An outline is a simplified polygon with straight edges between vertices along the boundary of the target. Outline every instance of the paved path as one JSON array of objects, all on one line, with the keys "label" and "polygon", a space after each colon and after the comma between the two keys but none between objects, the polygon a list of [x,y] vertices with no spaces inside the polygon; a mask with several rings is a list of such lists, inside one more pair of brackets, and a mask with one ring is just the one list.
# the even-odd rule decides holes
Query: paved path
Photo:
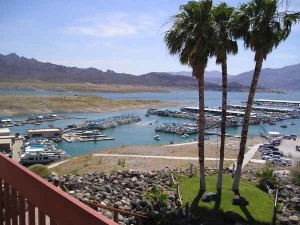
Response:
[{"label": "paved path", "polygon": [[244,155],[244,159],[243,163],[242,168],[248,164],[253,157],[257,151],[259,147],[262,144],[257,144],[253,146],[252,146],[248,152]]},{"label": "paved path", "polygon": [[[181,160],[197,160],[198,162],[198,157],[184,157],[166,156],[162,156],[144,155],[130,155],[112,154],[93,154],[93,156],[106,157],[124,157],[141,158],[149,158],[164,159]],[[234,161],[237,159],[235,158],[226,158],[223,160],[230,161]],[[220,158],[205,158],[205,160],[217,160]]]},{"label": "paved path", "polygon": [[66,162],[70,160],[71,159],[67,159],[67,160],[62,161],[49,165],[48,168],[50,169],[55,167]]}]

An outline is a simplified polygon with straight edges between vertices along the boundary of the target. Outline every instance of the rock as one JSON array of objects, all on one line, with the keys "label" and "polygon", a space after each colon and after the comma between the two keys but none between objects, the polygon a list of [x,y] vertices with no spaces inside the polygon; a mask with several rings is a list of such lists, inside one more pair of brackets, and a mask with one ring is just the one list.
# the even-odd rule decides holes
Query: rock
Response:
[{"label": "rock", "polygon": [[240,205],[244,206],[249,205],[249,203],[245,198],[238,195],[234,195],[233,199],[233,203],[231,204],[235,205],[239,205],[242,206]]},{"label": "rock", "polygon": [[105,189],[107,193],[112,193],[112,190],[110,186],[108,185],[104,187],[106,188]]},{"label": "rock", "polygon": [[291,221],[291,222],[296,224],[299,220],[299,217],[295,215],[291,216],[289,216],[288,220]]},{"label": "rock", "polygon": [[239,222],[245,222],[245,219],[241,216],[235,212],[231,211],[228,211],[224,213],[224,220],[228,222],[234,223]]},{"label": "rock", "polygon": [[292,198],[289,200],[293,203],[300,203],[300,198],[296,197]]},{"label": "rock", "polygon": [[288,225],[289,223],[289,222],[288,218],[283,216],[279,216],[278,218],[279,222],[280,225]]},{"label": "rock", "polygon": [[204,193],[202,197],[201,198],[202,201],[205,202],[215,201],[216,199],[216,193],[208,192],[209,193]]}]

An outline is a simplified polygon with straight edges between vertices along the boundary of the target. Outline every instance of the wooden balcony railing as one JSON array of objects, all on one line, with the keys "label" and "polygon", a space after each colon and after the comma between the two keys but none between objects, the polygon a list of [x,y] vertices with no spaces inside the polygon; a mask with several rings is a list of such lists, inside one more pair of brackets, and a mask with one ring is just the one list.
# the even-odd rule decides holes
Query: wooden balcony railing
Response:
[{"label": "wooden balcony railing", "polygon": [[85,224],[90,225],[118,225],[115,222],[107,218],[69,195],[41,178],[11,159],[0,153],[0,225],[44,225],[48,224],[53,225],[81,225]]}]

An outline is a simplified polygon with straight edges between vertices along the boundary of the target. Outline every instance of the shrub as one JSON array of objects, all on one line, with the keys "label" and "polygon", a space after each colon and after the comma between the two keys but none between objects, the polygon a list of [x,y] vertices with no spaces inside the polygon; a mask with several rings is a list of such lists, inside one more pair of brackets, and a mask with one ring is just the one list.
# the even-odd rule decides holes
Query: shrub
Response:
[{"label": "shrub", "polygon": [[118,165],[122,166],[120,167],[125,167],[125,159],[118,159]]},{"label": "shrub", "polygon": [[300,186],[300,162],[299,160],[293,169],[292,168],[291,174],[292,178],[292,182],[296,185]]},{"label": "shrub", "polygon": [[274,174],[274,170],[269,168],[270,167],[264,167],[259,173],[258,171],[256,175],[259,179],[259,186],[264,190],[268,191],[270,189],[268,188],[273,189],[278,188],[279,184],[279,182],[275,173]]},{"label": "shrub", "polygon": [[156,187],[152,187],[151,189],[146,192],[146,195],[149,200],[152,200],[162,202],[166,201],[168,198],[166,194],[164,193],[162,189]]},{"label": "shrub", "polygon": [[51,175],[51,171],[49,170],[47,166],[39,164],[35,164],[37,165],[33,165],[29,167],[29,171],[30,170],[34,173],[38,175],[43,178],[46,178],[50,176]]}]

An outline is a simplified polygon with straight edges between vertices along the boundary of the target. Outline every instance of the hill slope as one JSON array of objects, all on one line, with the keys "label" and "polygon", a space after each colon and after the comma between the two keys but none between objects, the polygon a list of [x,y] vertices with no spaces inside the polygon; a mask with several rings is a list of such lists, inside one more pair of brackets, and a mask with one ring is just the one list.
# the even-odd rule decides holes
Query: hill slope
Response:
[{"label": "hill slope", "polygon": [[[34,59],[30,59],[23,57],[19,57],[17,54],[13,53],[8,55],[0,55],[0,78],[2,82],[14,82],[37,81],[59,83],[78,83],[107,84],[133,85],[150,86],[162,86],[166,87],[189,88],[193,89],[197,87],[197,83],[195,78],[183,76],[176,76],[166,73],[150,73],[138,76],[123,73],[119,73],[109,70],[105,72],[94,68],[88,68],[84,69],[75,67],[69,67],[48,63],[40,62]],[[207,90],[221,90],[221,86],[216,83],[206,82],[205,86]],[[248,88],[241,85],[233,84],[234,85],[229,84],[229,90],[234,91],[242,91]]]},{"label": "hill slope", "polygon": [[[296,65],[287,66],[282,68],[274,69],[270,69],[268,68],[264,69],[263,68],[260,76],[258,85],[263,87],[272,89],[289,90],[300,90],[300,64],[296,64]],[[253,71],[249,71],[230,78],[229,81],[232,82],[236,82],[243,85],[249,86],[251,82]]]}]

